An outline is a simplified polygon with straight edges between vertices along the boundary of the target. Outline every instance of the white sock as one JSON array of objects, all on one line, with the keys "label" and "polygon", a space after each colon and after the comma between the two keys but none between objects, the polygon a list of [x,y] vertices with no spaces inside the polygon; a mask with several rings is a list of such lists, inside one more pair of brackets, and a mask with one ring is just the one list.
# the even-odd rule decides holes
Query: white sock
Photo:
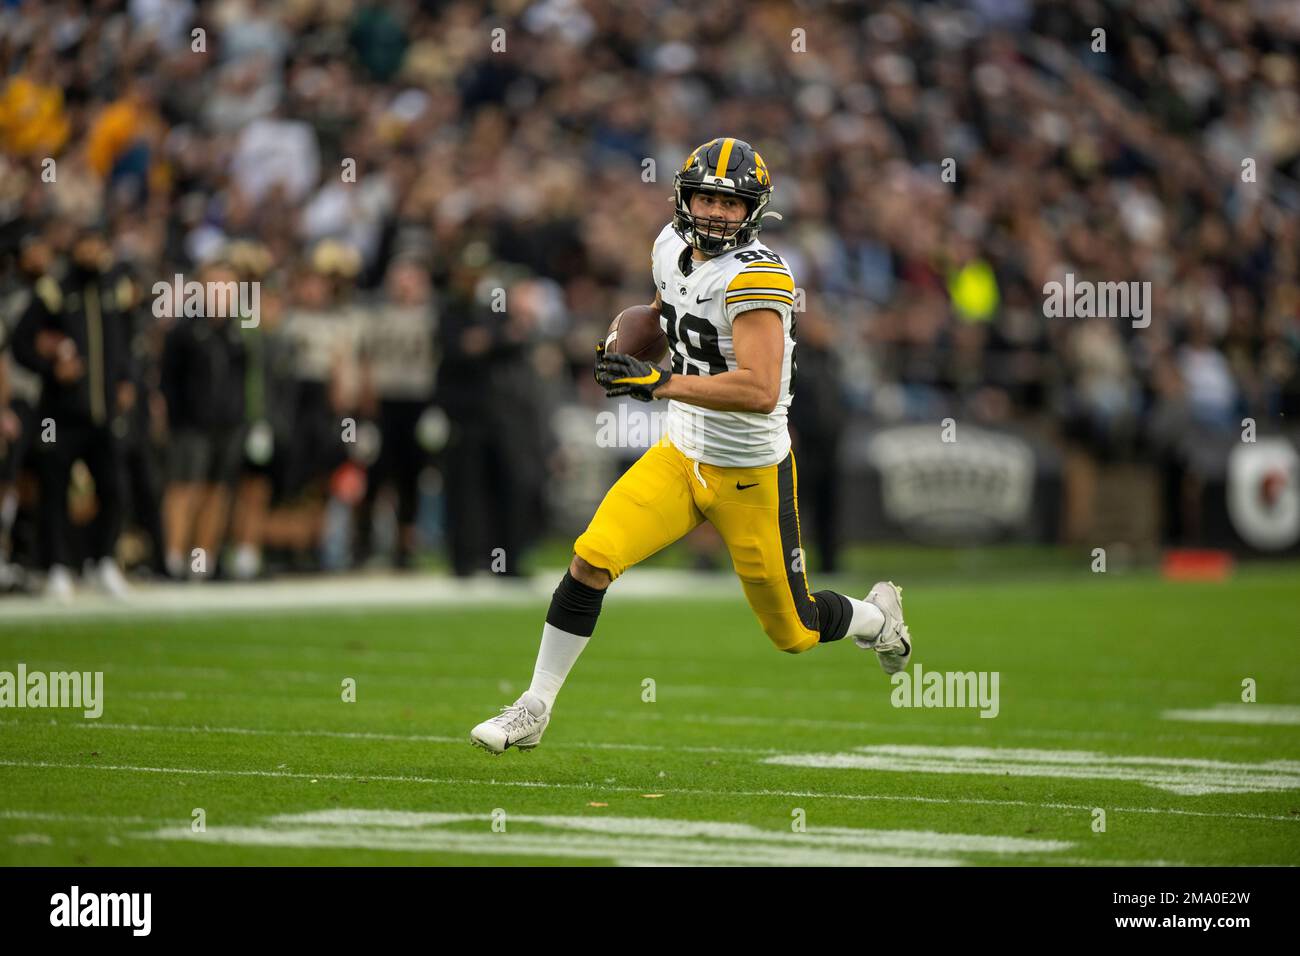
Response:
[{"label": "white sock", "polygon": [[260,553],[257,547],[251,544],[241,544],[236,547],[232,564],[232,573],[235,578],[241,580],[248,580],[256,577],[260,568]]},{"label": "white sock", "polygon": [[165,557],[165,566],[169,574],[173,577],[178,579],[184,577],[187,568],[181,552],[177,551],[168,551]]},{"label": "white sock", "polygon": [[884,624],[884,617],[882,612],[873,604],[845,596],[852,608],[852,618],[845,636],[856,637],[874,638],[879,635]]},{"label": "white sock", "polygon": [[549,712],[565,679],[590,639],[564,631],[547,623],[544,627],[542,639],[532,681],[528,693],[542,701]]}]

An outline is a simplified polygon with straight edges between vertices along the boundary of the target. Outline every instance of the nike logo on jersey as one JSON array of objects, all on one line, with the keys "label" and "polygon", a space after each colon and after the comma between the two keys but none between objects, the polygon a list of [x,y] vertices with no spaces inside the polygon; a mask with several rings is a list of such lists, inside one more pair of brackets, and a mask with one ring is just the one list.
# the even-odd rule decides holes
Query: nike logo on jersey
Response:
[{"label": "nike logo on jersey", "polygon": [[697,296],[696,303],[698,304],[705,302],[712,301],[712,297],[705,298],[701,298]]},{"label": "nike logo on jersey", "polygon": [[743,485],[737,480],[736,486],[737,490],[743,490],[757,486],[760,483],[756,482],[751,484],[747,484]]}]

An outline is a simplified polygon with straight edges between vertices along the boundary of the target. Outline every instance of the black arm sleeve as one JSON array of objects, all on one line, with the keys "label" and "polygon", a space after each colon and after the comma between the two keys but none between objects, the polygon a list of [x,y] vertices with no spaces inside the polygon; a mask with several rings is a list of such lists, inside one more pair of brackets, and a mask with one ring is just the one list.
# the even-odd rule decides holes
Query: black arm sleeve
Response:
[{"label": "black arm sleeve", "polygon": [[36,349],[36,335],[45,325],[49,317],[49,313],[39,296],[33,296],[32,300],[14,331],[13,340],[13,351],[15,359],[22,365],[47,379],[53,376],[53,362],[39,355]]}]

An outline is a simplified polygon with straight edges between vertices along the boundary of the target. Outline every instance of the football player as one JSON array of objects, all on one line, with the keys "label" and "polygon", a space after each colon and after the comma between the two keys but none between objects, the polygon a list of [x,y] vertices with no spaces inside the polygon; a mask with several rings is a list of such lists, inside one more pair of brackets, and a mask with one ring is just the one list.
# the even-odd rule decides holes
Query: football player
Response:
[{"label": "football player", "polygon": [[674,178],[675,213],[654,242],[651,263],[660,321],[669,345],[672,366],[664,368],[597,346],[596,379],[608,395],[669,402],[664,440],[650,448],[610,489],[584,533],[575,541],[572,563],[553,595],[530,688],[515,703],[471,730],[471,742],[493,753],[536,747],[547,727],[558,691],[593,633],[607,587],[626,570],[708,520],[727,545],[750,606],[776,648],[794,654],[850,636],[859,647],[875,652],[885,673],[894,674],[907,666],[912,649],[901,606],[901,589],[888,580],[877,583],[863,601],[828,590],[811,592],[804,572],[797,504],[797,473],[786,421],[795,381],[794,280],[786,260],[757,241],[773,189],[765,163],[749,143],[731,137],[713,139],[692,152]]}]

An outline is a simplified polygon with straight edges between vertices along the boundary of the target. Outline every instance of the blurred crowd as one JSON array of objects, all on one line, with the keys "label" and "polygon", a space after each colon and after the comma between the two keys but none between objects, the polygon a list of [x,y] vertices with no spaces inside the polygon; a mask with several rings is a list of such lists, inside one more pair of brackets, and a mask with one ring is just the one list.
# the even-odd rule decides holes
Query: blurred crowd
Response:
[{"label": "blurred crowd", "polygon": [[[117,591],[115,556],[161,577],[256,576],[276,567],[348,568],[380,559],[407,566],[421,548],[442,548],[457,574],[489,569],[501,552],[507,573],[553,521],[554,487],[576,477],[553,426],[557,408],[604,403],[590,376],[592,345],[619,309],[652,299],[648,247],[670,216],[671,176],[694,146],[719,134],[743,137],[763,153],[777,190],[763,238],[789,260],[806,303],[799,317],[800,390],[791,413],[796,440],[831,462],[846,422],[968,420],[1026,428],[1097,457],[1179,459],[1198,434],[1295,421],[1300,402],[1300,4],[1278,1],[824,3],[337,0],[0,0],[0,559],[40,568],[90,568]],[[1082,280],[1152,282],[1152,322],[1044,317],[1044,285],[1069,273]],[[258,283],[258,315],[189,317],[165,284],[184,281]]]}]

